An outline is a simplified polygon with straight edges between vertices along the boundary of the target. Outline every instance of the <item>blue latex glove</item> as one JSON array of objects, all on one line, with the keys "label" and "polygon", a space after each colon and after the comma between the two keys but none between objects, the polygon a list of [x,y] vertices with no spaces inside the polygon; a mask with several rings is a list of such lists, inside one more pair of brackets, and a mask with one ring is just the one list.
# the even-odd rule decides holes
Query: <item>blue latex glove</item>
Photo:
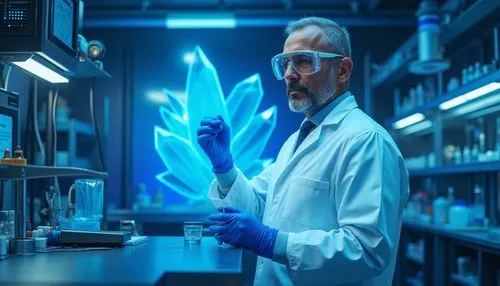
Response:
[{"label": "blue latex glove", "polygon": [[201,121],[200,126],[197,131],[197,142],[207,155],[211,162],[215,173],[225,173],[232,169],[234,164],[230,150],[230,135],[229,126],[224,122],[223,117],[219,115],[216,117],[203,117]]},{"label": "blue latex glove", "polygon": [[[209,229],[215,236],[219,243],[226,243],[251,250],[258,255],[268,258],[272,258],[278,232],[278,230],[269,227],[261,223],[256,217],[251,214],[235,208],[229,207],[223,209],[225,213],[221,213],[210,215],[208,219],[213,222],[217,222],[219,224],[210,226]],[[222,212],[222,208],[218,210]]]}]

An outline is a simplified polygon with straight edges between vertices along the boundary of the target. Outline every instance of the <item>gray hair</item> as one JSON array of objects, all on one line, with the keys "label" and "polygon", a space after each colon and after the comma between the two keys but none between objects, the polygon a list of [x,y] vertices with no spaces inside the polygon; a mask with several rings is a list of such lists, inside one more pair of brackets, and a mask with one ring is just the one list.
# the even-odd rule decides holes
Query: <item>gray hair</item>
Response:
[{"label": "gray hair", "polygon": [[340,26],[335,22],[331,20],[325,18],[315,17],[306,17],[289,23],[285,31],[286,36],[288,36],[292,33],[296,31],[304,28],[308,26],[316,26],[320,27],[323,31],[327,42],[331,52],[338,53],[344,56],[351,57],[351,49],[350,38],[349,34],[346,29]]}]

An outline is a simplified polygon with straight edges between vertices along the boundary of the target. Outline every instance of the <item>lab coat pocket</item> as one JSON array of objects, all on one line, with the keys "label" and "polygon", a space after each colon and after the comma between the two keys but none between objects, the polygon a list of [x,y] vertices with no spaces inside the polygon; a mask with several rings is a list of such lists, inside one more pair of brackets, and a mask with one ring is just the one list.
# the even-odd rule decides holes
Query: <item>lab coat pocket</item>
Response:
[{"label": "lab coat pocket", "polygon": [[286,195],[286,200],[284,204],[284,209],[283,213],[284,217],[291,221],[304,226],[313,227],[321,227],[329,224],[329,217],[330,212],[328,211],[329,203],[329,193],[330,183],[326,181],[322,181],[314,180],[303,177],[297,177],[292,180]]}]

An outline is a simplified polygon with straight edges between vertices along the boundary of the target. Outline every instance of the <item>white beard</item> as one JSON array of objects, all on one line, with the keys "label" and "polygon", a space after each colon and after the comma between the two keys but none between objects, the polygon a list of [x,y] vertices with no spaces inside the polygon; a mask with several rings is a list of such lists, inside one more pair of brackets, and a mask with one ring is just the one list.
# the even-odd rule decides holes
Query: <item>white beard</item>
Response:
[{"label": "white beard", "polygon": [[310,113],[314,110],[324,105],[335,93],[335,88],[331,89],[326,87],[318,95],[310,96],[305,98],[299,99],[289,99],[288,104],[289,102],[289,107],[291,111],[301,113]]},{"label": "white beard", "polygon": [[[327,83],[328,84],[319,91],[313,94],[309,94],[310,96],[300,99],[289,99],[289,107],[291,111],[301,113],[312,113],[312,111],[319,111],[315,109],[317,109],[325,104],[336,92],[336,82],[332,80],[332,74],[330,74],[329,77],[331,81]],[[333,73],[333,71],[330,72]]]}]

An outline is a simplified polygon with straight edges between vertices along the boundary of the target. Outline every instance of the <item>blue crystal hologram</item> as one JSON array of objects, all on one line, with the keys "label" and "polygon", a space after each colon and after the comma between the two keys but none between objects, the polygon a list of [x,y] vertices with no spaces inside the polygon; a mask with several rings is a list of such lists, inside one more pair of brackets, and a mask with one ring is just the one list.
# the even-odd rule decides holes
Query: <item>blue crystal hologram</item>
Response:
[{"label": "blue crystal hologram", "polygon": [[186,113],[186,108],[184,102],[173,93],[167,89],[163,89],[163,93],[166,95],[167,99],[167,103],[166,108],[167,108],[174,114],[180,117],[181,118],[183,118]]},{"label": "blue crystal hologram", "polygon": [[194,54],[194,60],[189,68],[186,88],[188,123],[188,129],[189,139],[192,145],[199,154],[204,154],[203,158],[206,164],[209,164],[208,159],[197,143],[197,131],[202,117],[207,116],[211,116],[222,115],[226,122],[230,125],[229,117],[227,111],[221,87],[217,73],[214,67],[200,48],[196,47]]},{"label": "blue crystal hologram", "polygon": [[188,135],[187,128],[187,122],[176,114],[172,113],[172,111],[168,109],[163,106],[159,106],[161,107],[159,108],[162,119],[166,126],[168,131],[181,137],[187,139]]},{"label": "blue crystal hologram", "polygon": [[194,150],[188,141],[162,128],[155,126],[155,148],[169,171],[180,180],[184,182],[189,182],[190,187],[196,190],[206,190],[206,187],[211,183],[211,168],[205,164]]},{"label": "blue crystal hologram", "polygon": [[157,175],[156,178],[162,183],[171,189],[174,190],[181,195],[188,198],[196,200],[204,199],[206,196],[206,191],[202,191],[193,189],[182,181],[173,175],[169,170],[165,172]]},{"label": "blue crystal hologram", "polygon": [[166,168],[162,173],[156,175],[157,180],[172,190],[185,197],[194,200],[206,199],[206,193],[214,177],[211,165],[203,150],[198,146],[196,133],[202,117],[222,115],[230,127],[232,136],[231,149],[237,166],[249,177],[259,174],[265,167],[272,163],[273,159],[259,159],[276,125],[277,110],[274,106],[256,115],[263,96],[263,90],[260,76],[256,74],[240,82],[234,87],[226,101],[224,97],[216,70],[199,46],[195,48],[194,59],[189,68],[186,86],[186,102],[167,90],[163,90],[168,99],[167,105],[159,108],[163,124],[154,126],[154,140],[155,148]]},{"label": "blue crystal hologram", "polygon": [[267,110],[255,116],[247,126],[239,133],[236,136],[232,141],[232,153],[239,168],[244,172],[251,167],[254,160],[260,158],[261,155],[276,125],[277,111],[275,105]]},{"label": "blue crystal hologram", "polygon": [[226,104],[229,115],[231,118],[231,125],[233,130],[242,130],[244,126],[248,124],[257,111],[263,96],[263,90],[261,80],[259,74],[255,74],[250,77],[240,82],[235,86],[226,100]]}]

